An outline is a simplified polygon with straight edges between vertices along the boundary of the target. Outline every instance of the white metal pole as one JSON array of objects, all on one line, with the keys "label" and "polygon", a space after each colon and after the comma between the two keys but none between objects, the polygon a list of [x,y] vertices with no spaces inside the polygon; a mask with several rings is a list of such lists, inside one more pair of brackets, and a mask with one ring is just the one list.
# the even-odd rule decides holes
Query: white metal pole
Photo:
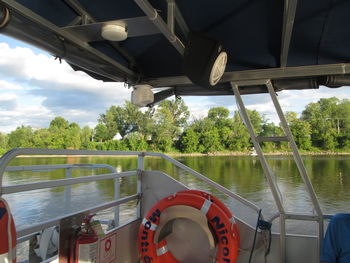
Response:
[{"label": "white metal pole", "polygon": [[[137,170],[138,168],[137,179],[137,194],[141,195],[141,199],[142,197],[142,177],[144,169],[144,158],[145,154],[143,153],[142,153],[138,155],[138,165]],[[137,218],[141,218],[141,200],[138,201],[137,210]]]},{"label": "white metal pole", "polygon": [[[65,208],[65,212],[68,213],[70,212],[71,208],[71,185],[66,185],[68,186],[65,186],[64,200]],[[72,177],[72,169],[73,168],[70,167],[66,168],[65,177],[67,179],[73,178]]]}]

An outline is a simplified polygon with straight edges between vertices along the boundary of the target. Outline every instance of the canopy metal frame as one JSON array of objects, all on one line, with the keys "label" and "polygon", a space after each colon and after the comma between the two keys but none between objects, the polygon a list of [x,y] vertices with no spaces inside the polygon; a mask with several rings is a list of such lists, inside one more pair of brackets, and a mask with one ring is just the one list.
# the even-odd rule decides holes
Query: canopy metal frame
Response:
[{"label": "canopy metal frame", "polygon": [[283,68],[287,66],[287,62],[290,43],[292,35],[293,28],[295,17],[296,10],[297,6],[297,0],[285,0],[284,5],[283,27],[282,30],[281,48],[280,67],[282,67]]},{"label": "canopy metal frame", "polygon": [[[232,81],[231,84],[235,97],[237,106],[242,120],[247,128],[255,149],[258,156],[266,178],[270,188],[278,210],[280,226],[280,244],[281,258],[280,262],[286,262],[286,221],[288,217],[284,207],[281,195],[278,189],[278,186],[274,179],[275,175],[272,169],[268,164],[263,151],[260,145],[261,142],[270,141],[268,142],[288,141],[292,151],[294,160],[307,191],[316,214],[306,215],[309,217],[313,217],[318,224],[319,242],[318,241],[317,257],[319,262],[319,252],[322,246],[323,234],[324,236],[323,214],[315,192],[309,178],[305,167],[297,146],[295,142],[291,131],[287,122],[286,118],[280,105],[273,85],[270,79],[262,79],[260,80],[253,80],[236,82]],[[247,111],[240,93],[240,87],[249,86],[252,85],[264,85],[266,86],[281,124],[282,129],[285,135],[284,136],[264,137],[260,137],[256,135]]]},{"label": "canopy metal frame", "polygon": [[184,55],[185,47],[181,40],[177,37],[174,31],[175,18],[180,21],[183,29],[187,27],[183,18],[179,10],[176,6],[175,1],[168,1],[168,9],[167,20],[168,24],[159,16],[158,11],[154,8],[152,6],[147,0],[134,0],[136,4],[140,7],[149,18],[156,26],[181,55]]},{"label": "canopy metal frame", "polygon": [[[219,83],[222,83],[255,80],[268,79],[274,80],[277,79],[281,79],[303,77],[312,77],[334,75],[339,75],[350,74],[350,63],[342,63],[338,64],[332,64],[320,65],[277,68],[254,70],[234,71],[225,73]],[[146,79],[142,82],[150,85],[155,88],[166,87],[178,86],[193,85],[191,81],[185,76],[174,76],[176,77],[152,78]]]},{"label": "canopy metal frame", "polygon": [[[64,0],[64,2],[72,8],[80,17],[80,19],[71,22],[71,25],[78,24],[80,20],[81,24],[95,23],[98,22],[94,17],[83,8],[78,0]],[[116,42],[109,41],[109,44],[120,54],[126,59],[127,59],[129,63],[131,68],[135,66],[135,59],[122,48],[121,49],[120,45]]]}]

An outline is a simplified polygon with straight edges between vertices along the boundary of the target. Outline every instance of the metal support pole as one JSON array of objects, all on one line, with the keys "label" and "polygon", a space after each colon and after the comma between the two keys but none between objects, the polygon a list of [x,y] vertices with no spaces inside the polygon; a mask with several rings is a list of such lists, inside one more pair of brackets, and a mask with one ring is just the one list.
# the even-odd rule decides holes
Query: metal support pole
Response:
[{"label": "metal support pole", "polygon": [[279,103],[271,81],[268,81],[266,84],[270,95],[278,115],[281,122],[282,127],[286,135],[289,140],[293,153],[293,156],[301,176],[305,184],[316,212],[318,216],[322,216],[322,212],[317,198],[312,185],[307,174],[307,172],[300,155],[292,134],[287,123],[287,121],[284,115],[281,107]]},{"label": "metal support pole", "polygon": [[272,177],[273,172],[268,164],[263,152],[260,146],[257,136],[256,136],[251,122],[247,112],[240,94],[238,85],[232,82],[231,81],[231,85],[233,89],[237,104],[238,109],[242,119],[244,123],[247,128],[254,146],[257,153],[264,172],[266,178],[272,193],[274,199],[278,209],[280,216],[280,262],[283,263],[285,262],[286,254],[286,244],[285,214],[283,204],[281,198],[278,193],[277,186],[274,181]]},{"label": "metal support pole", "polygon": [[280,226],[280,235],[279,239],[280,243],[280,262],[286,262],[286,217],[284,213],[280,213],[280,218],[279,222]]},{"label": "metal support pole", "polygon": [[274,182],[271,175],[271,169],[268,165],[265,157],[259,144],[249,117],[244,105],[243,101],[239,92],[239,89],[237,84],[231,82],[232,87],[233,89],[237,104],[238,109],[243,120],[247,128],[254,146],[257,153],[260,159],[261,164],[265,175],[273,195],[275,202],[280,213],[284,213],[284,210],[281,198],[280,197],[277,190],[277,187]]},{"label": "metal support pole", "polygon": [[174,0],[168,0],[168,4],[167,17],[167,24],[169,29],[172,34],[174,34],[174,16],[175,8],[175,4]]},{"label": "metal support pole", "polygon": [[[137,171],[138,169],[137,178],[137,194],[141,195],[142,198],[142,178],[141,178],[143,174],[144,168],[144,158],[145,154],[143,153],[142,153],[138,155],[138,162]],[[141,202],[139,198],[139,201],[137,205],[137,218],[141,218]]]},{"label": "metal support pole", "polygon": [[[306,189],[310,197],[311,201],[318,216],[319,230],[319,252],[322,246],[323,234],[323,214],[319,203],[315,193],[313,187],[307,174],[307,171],[300,155],[296,144],[294,140],[281,107],[279,103],[277,98],[276,93],[270,80],[266,84],[267,88],[272,100],[280,120],[283,129],[289,141],[290,145],[292,149],[294,159],[300,174],[306,186]],[[316,254],[319,256],[319,253]]]},{"label": "metal support pole", "polygon": [[[68,186],[65,186],[64,198],[64,202],[65,212],[68,213],[70,212],[71,208],[71,185],[66,185]],[[65,178],[67,179],[72,178],[72,168],[68,167],[70,168],[66,168]]]},{"label": "metal support pole", "polygon": [[297,0],[285,0],[284,10],[283,25],[282,30],[281,49],[280,62],[280,66],[284,68],[285,67],[287,66],[287,62],[289,50],[293,28],[295,17],[296,10],[297,6]]}]

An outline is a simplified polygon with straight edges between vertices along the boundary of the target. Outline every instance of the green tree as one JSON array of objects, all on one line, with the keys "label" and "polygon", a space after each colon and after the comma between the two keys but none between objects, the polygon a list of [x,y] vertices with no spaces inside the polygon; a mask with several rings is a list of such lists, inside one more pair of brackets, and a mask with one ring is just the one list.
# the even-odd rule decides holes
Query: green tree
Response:
[{"label": "green tree", "polygon": [[57,116],[59,117],[56,117],[51,121],[49,126],[50,138],[49,148],[56,149],[66,149],[66,142],[67,130],[69,126],[69,122],[65,119],[63,117]]},{"label": "green tree", "polygon": [[94,130],[94,133],[93,140],[97,142],[103,142],[109,140],[110,138],[108,130],[106,126],[102,124],[97,124]]},{"label": "green tree", "polygon": [[229,117],[229,109],[228,109],[224,107],[213,107],[215,108],[211,108],[208,112],[208,117],[207,115],[208,120],[212,121],[213,123],[212,125],[218,129],[218,131],[220,139],[220,144],[221,144],[219,148],[224,149],[230,149],[233,137],[233,119]]},{"label": "green tree", "polygon": [[90,149],[89,146],[91,145],[92,139],[93,130],[89,127],[88,126],[84,126],[81,130],[80,132],[81,142],[81,149],[88,150],[86,149]]},{"label": "green tree", "polygon": [[137,132],[133,132],[135,133],[131,133],[126,136],[123,141],[125,143],[129,150],[134,151],[145,151],[148,149],[148,145],[146,141],[143,136],[139,133]]},{"label": "green tree", "polygon": [[213,127],[212,129],[208,129],[203,132],[200,137],[201,145],[203,148],[202,152],[209,153],[218,151],[223,150],[222,144],[221,143],[219,130],[217,128]]},{"label": "green tree", "polygon": [[8,147],[8,136],[5,134],[0,132],[0,149],[7,149]]},{"label": "green tree", "polygon": [[309,123],[300,119],[297,118],[297,113],[293,112],[287,112],[286,114],[286,118],[291,131],[293,135],[294,139],[299,149],[308,150],[312,149],[311,148],[311,128]]},{"label": "green tree", "polygon": [[[271,122],[267,122],[266,120],[262,126],[262,131],[260,134],[260,136],[265,137],[283,136],[283,132],[282,129],[278,126]],[[285,150],[288,148],[288,144],[285,142],[262,142],[261,144],[264,151],[268,151],[268,152],[272,151],[281,150]]]},{"label": "green tree", "polygon": [[181,132],[183,128],[187,125],[187,120],[189,116],[189,112],[187,107],[184,102],[181,98],[177,98],[174,100],[166,100],[159,103],[158,107],[155,113],[155,120],[154,127],[152,135],[152,142],[155,147],[160,150],[165,152],[172,151],[174,146],[175,142],[180,139]]},{"label": "green tree", "polygon": [[182,152],[189,153],[194,153],[200,151],[198,150],[199,138],[199,134],[191,127],[187,129],[183,132],[183,133],[180,140],[180,149]]},{"label": "green tree", "polygon": [[139,132],[142,136],[146,137],[150,135],[153,125],[153,119],[154,109],[148,109],[147,111],[143,112],[136,106],[132,104],[128,101],[125,101],[124,107],[118,106],[112,106],[107,110],[105,114],[101,114],[99,120],[99,124],[104,125],[106,128],[105,140],[110,140],[118,133],[124,138],[128,134],[134,132]]},{"label": "green tree", "polygon": [[350,149],[350,100],[346,99],[344,99],[338,104],[337,111],[337,118],[335,119],[337,130],[339,147],[346,150]]},{"label": "green tree", "polygon": [[8,144],[9,148],[16,148],[21,147],[26,148],[30,148],[34,146],[33,137],[33,131],[31,127],[29,126],[25,126],[21,126],[16,128],[16,130],[11,132],[8,136]]},{"label": "green tree", "polygon": [[229,118],[229,109],[228,109],[224,107],[214,107],[214,108],[209,109],[207,118],[212,121],[214,122],[215,127],[219,128],[217,129],[222,129],[223,127],[227,127],[232,126],[232,122]]},{"label": "green tree", "polygon": [[65,141],[65,149],[80,149],[81,145],[80,127],[79,126],[77,123],[70,123],[67,129],[66,128]]},{"label": "green tree", "polygon": [[228,146],[230,151],[248,151],[251,149],[252,145],[250,141],[250,137],[246,127],[245,126],[238,112],[239,111],[235,111],[233,118],[233,134],[232,134],[230,142]]},{"label": "green tree", "polygon": [[41,129],[35,130],[33,135],[34,145],[37,148],[49,148],[50,144],[51,136],[51,134],[49,130],[45,128],[43,128]]},{"label": "green tree", "polygon": [[[230,138],[228,145],[229,150],[234,151],[250,151],[253,146],[251,142],[249,133],[242,120],[240,116],[238,111],[235,111],[233,118],[233,126],[232,130],[233,132]],[[248,115],[250,119],[254,130],[256,135],[261,135],[263,131],[263,125],[265,121],[261,115],[255,110],[247,110]]]},{"label": "green tree", "polygon": [[333,97],[328,99],[322,98],[317,102],[308,104],[305,109],[302,113],[302,119],[310,124],[311,128],[311,138],[313,146],[321,148],[327,150],[334,150],[338,145],[337,136],[338,138],[337,123],[336,118],[337,120],[339,114],[337,110],[337,106],[339,102],[338,98]]},{"label": "green tree", "polygon": [[63,130],[68,128],[69,124],[69,122],[65,119],[63,117],[57,116],[59,117],[56,117],[50,122],[49,127],[50,130]]}]

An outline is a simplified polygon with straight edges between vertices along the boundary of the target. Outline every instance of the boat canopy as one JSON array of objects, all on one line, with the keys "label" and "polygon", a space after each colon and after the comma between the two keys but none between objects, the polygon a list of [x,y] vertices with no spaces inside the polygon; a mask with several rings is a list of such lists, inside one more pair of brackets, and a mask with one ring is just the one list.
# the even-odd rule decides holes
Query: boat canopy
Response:
[{"label": "boat canopy", "polygon": [[[272,79],[276,90],[317,88],[321,85],[335,87],[350,84],[347,74],[350,70],[350,1],[342,0],[287,0],[283,1],[263,0],[190,0],[120,0],[116,1],[98,0],[0,0],[0,33],[22,40],[49,52],[54,56],[65,60],[76,70],[84,71],[93,77],[105,81],[121,81],[132,85],[139,84],[148,84],[155,88],[164,88],[155,99],[159,100],[171,95],[232,95],[231,82],[248,81],[260,79]],[[184,65],[192,44],[188,37],[193,33],[217,41],[227,54],[227,62],[224,74],[217,85],[210,87],[193,82]],[[245,85],[243,94],[266,92],[266,88],[255,85]],[[113,41],[113,34],[117,34],[117,41]],[[204,42],[193,49],[205,46]]]}]

